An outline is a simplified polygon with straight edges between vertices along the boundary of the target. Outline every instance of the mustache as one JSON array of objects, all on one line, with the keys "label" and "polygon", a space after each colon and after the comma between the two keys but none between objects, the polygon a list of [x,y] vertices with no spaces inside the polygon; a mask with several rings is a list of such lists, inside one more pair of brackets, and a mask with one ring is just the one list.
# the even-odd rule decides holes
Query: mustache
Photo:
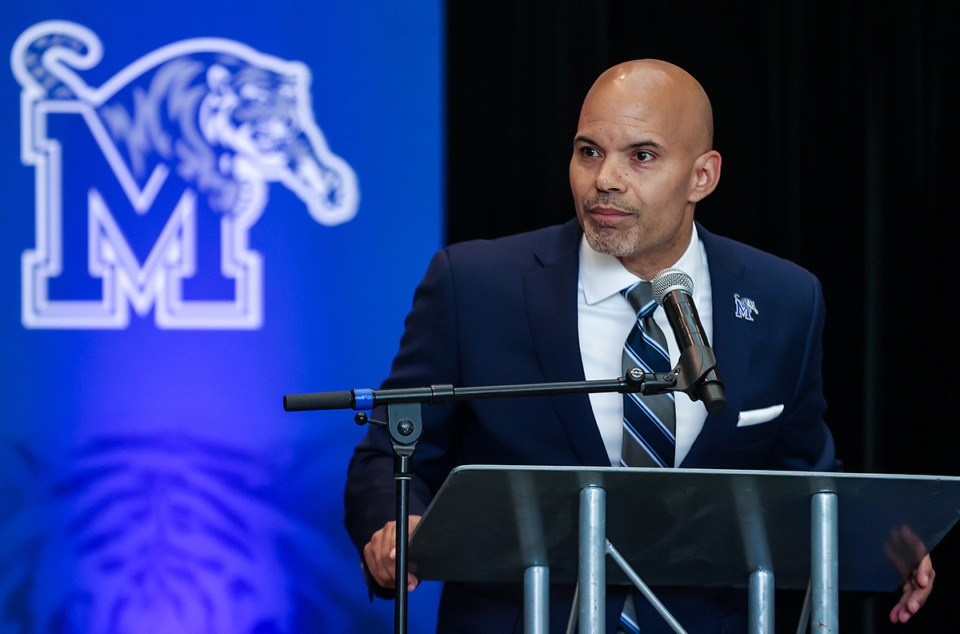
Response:
[{"label": "mustache", "polygon": [[618,200],[613,196],[607,192],[601,192],[595,197],[583,201],[583,209],[589,211],[596,207],[601,206],[611,208],[630,214],[636,214],[640,211],[638,208]]}]

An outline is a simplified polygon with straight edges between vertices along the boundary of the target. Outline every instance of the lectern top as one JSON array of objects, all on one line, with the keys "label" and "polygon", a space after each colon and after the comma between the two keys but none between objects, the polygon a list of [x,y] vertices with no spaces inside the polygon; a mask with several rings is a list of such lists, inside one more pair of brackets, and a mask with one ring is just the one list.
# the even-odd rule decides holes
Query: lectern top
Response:
[{"label": "lectern top", "polygon": [[[810,572],[811,495],[828,490],[839,496],[839,580],[841,590],[893,591],[960,518],[960,477],[828,473],[674,469],[475,466],[460,467],[452,472],[418,526],[411,540],[411,568],[420,578],[465,581],[520,581],[527,566],[549,564],[552,582],[575,582],[577,573],[577,527],[579,490],[592,485],[605,489],[607,500],[607,537],[648,584],[659,585],[708,586],[745,586],[750,572],[762,566],[773,571],[778,588],[805,588]],[[607,566],[609,583],[628,583],[616,566]]]}]

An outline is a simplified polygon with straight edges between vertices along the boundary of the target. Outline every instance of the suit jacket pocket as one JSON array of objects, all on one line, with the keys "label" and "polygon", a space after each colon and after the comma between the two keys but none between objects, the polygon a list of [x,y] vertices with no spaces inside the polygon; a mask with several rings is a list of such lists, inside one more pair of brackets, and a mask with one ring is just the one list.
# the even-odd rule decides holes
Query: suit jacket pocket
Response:
[{"label": "suit jacket pocket", "polygon": [[747,427],[764,423],[769,422],[777,418],[784,411],[784,404],[778,404],[772,406],[756,409],[741,411],[738,418],[737,427]]}]

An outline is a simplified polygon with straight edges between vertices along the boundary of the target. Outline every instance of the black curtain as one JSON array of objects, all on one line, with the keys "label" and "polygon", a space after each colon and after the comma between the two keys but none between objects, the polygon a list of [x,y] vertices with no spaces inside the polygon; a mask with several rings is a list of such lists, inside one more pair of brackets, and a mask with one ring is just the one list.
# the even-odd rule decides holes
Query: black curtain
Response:
[{"label": "black curtain", "polygon": [[[958,215],[954,189],[958,126],[956,25],[960,24],[960,2],[914,0],[705,2],[677,0],[668,3],[568,0],[481,2],[450,0],[447,5],[447,242],[506,235],[568,220],[574,212],[566,174],[580,103],[597,74],[619,61],[648,57],[666,59],[692,72],[712,98],[716,124],[716,146],[724,158],[720,187],[697,208],[697,218],[710,229],[797,262],[820,277],[827,304],[824,374],[830,424],[847,472],[960,475],[960,426],[955,413],[952,357],[960,351],[954,316]],[[896,597],[842,594],[842,626],[847,632],[954,631],[960,621],[952,605],[960,587],[960,527],[933,552],[938,573],[934,595],[920,615],[904,628],[891,628],[885,617]],[[789,595],[776,606],[784,631],[795,625],[797,598]]]}]

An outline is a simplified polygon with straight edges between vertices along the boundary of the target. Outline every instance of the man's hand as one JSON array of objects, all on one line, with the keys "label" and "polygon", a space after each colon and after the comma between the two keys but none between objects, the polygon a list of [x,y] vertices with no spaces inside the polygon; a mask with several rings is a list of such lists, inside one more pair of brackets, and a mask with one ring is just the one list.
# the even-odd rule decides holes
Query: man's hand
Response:
[{"label": "man's hand", "polygon": [[898,603],[891,611],[889,616],[892,623],[906,623],[923,605],[932,591],[935,574],[930,557],[928,554],[903,584],[903,593]]},{"label": "man's hand", "polygon": [[[378,585],[384,588],[395,588],[396,534],[396,521],[390,521],[381,529],[374,533],[369,542],[365,545],[363,550],[364,560],[368,571]],[[409,531],[412,533],[422,517],[418,515],[409,515]],[[408,573],[407,587],[410,592],[418,585],[418,579],[412,574]]]}]

